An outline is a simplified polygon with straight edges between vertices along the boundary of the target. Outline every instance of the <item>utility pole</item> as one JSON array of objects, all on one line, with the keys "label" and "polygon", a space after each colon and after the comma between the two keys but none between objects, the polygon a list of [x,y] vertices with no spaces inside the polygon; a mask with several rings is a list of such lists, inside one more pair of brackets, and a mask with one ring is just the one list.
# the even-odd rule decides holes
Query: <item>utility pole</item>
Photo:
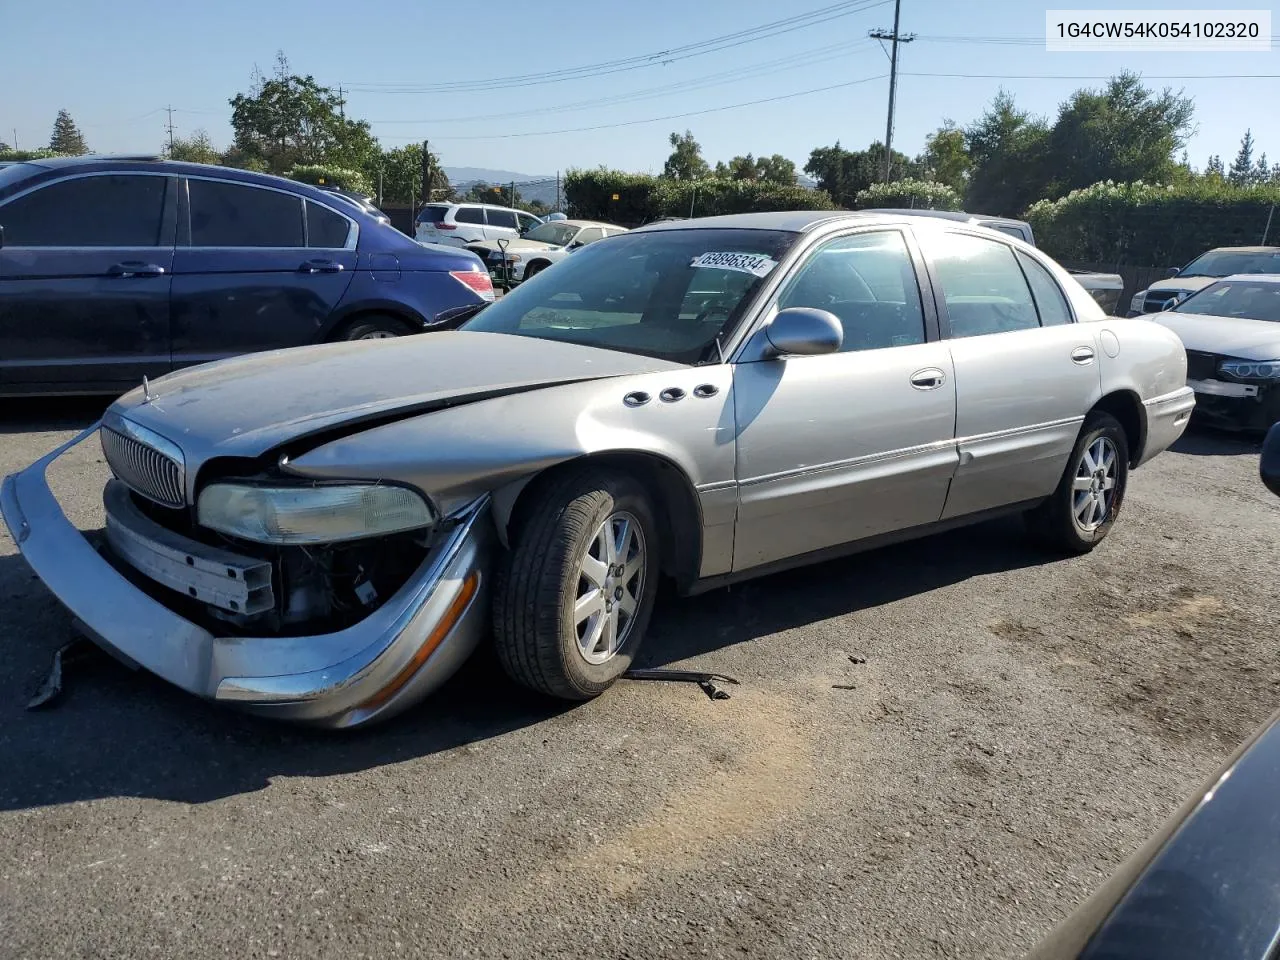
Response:
[{"label": "utility pole", "polygon": [[556,197],[554,211],[559,212],[561,208],[561,186],[560,171],[557,171],[556,178]]},{"label": "utility pole", "polygon": [[344,89],[341,84],[338,87],[338,93],[340,112],[340,117],[345,121],[345,106]]},{"label": "utility pole", "polygon": [[900,12],[901,0],[895,0],[894,23],[892,33],[884,30],[871,30],[868,35],[875,40],[892,40],[891,67],[885,145],[885,153],[883,177],[885,182],[889,182],[891,169],[893,126],[894,128],[898,54],[899,43],[908,43],[915,39],[915,34],[904,35],[900,33]]},{"label": "utility pole", "polygon": [[166,108],[168,117],[166,128],[168,136],[168,155],[172,157],[174,145],[174,131],[172,117],[173,109],[171,105]]},{"label": "utility pole", "polygon": [[515,181],[512,181],[510,187],[511,190],[509,199],[510,201],[510,206],[515,209],[516,203]]},{"label": "utility pole", "polygon": [[422,143],[422,195],[424,203],[429,203],[432,197],[431,188],[431,166],[429,146],[429,141],[425,140]]}]

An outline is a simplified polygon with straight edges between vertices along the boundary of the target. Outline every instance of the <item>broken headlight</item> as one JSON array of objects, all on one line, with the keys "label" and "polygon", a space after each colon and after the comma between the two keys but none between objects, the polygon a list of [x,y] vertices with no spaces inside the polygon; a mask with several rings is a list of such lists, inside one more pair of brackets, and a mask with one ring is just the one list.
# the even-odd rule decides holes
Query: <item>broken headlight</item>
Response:
[{"label": "broken headlight", "polygon": [[429,527],[435,520],[433,512],[422,496],[405,487],[376,484],[353,484],[310,486],[270,486],[217,482],[202,489],[197,501],[197,518],[199,525],[233,537],[261,543],[281,545],[302,545],[341,542]]}]

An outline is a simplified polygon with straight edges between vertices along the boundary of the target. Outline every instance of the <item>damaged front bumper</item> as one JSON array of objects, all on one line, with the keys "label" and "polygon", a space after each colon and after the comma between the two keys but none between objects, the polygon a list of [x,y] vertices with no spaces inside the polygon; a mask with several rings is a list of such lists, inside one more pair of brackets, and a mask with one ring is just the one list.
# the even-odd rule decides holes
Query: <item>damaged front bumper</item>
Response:
[{"label": "damaged front bumper", "polygon": [[65,516],[47,481],[45,472],[53,461],[98,431],[96,424],[20,472],[6,477],[0,487],[0,512],[26,561],[98,645],[191,693],[267,716],[332,728],[349,728],[393,715],[409,707],[443,684],[469,657],[489,628],[488,584],[493,541],[487,498],[478,499],[457,517],[413,574],[392,596],[360,622],[337,632],[308,636],[220,636],[174,612],[117,571]]}]

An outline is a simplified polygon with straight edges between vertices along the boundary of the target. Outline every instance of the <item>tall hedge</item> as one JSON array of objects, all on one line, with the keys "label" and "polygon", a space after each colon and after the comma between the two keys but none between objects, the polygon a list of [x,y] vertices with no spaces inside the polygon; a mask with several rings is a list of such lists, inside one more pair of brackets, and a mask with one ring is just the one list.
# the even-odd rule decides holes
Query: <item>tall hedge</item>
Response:
[{"label": "tall hedge", "polygon": [[857,193],[855,199],[855,209],[877,208],[901,208],[958,211],[962,209],[962,199],[954,189],[942,183],[907,178],[891,182],[877,183]]},{"label": "tall hedge", "polygon": [[287,172],[288,178],[314,185],[323,185],[365,194],[371,194],[372,189],[368,179],[363,171],[326,165],[297,165]]},{"label": "tall hedge", "polygon": [[570,215],[577,218],[601,220],[634,227],[664,216],[697,217],[723,214],[800,209],[833,209],[833,204],[825,193],[796,186],[759,181],[712,178],[689,181],[605,169],[569,171],[565,179],[565,195]]},{"label": "tall hedge", "polygon": [[[1108,181],[1073,192],[1056,201],[1041,200],[1029,208],[1025,216],[1034,229],[1038,245],[1059,260],[1142,266],[1167,266],[1184,264],[1210,248],[1261,244],[1271,211],[1280,203],[1280,184],[1241,187],[1219,181],[1201,179],[1184,184],[1161,186],[1138,182],[1119,184]],[[1267,243],[1280,245],[1280,209],[1272,217]]]}]

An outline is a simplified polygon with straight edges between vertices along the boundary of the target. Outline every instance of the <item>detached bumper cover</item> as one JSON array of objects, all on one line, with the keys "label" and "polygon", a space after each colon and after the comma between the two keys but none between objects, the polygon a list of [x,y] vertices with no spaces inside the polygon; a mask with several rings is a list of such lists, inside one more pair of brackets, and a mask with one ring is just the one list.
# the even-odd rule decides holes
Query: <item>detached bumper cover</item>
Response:
[{"label": "detached bumper cover", "polygon": [[1183,387],[1168,394],[1153,398],[1144,402],[1147,424],[1147,434],[1140,461],[1135,466],[1144,464],[1169,447],[1180,438],[1188,426],[1192,412],[1197,403],[1196,396],[1190,387]]},{"label": "detached bumper cover", "polygon": [[22,471],[5,478],[0,488],[0,511],[25,559],[53,593],[85,627],[97,643],[191,693],[267,715],[329,727],[351,727],[393,715],[416,702],[441,685],[469,657],[488,628],[488,579],[492,540],[487,498],[473,503],[397,593],[358,624],[334,633],[302,637],[220,637],[179,615],[131,583],[102,557],[63,513],[44,476],[51,462],[98,430],[96,424]]}]

